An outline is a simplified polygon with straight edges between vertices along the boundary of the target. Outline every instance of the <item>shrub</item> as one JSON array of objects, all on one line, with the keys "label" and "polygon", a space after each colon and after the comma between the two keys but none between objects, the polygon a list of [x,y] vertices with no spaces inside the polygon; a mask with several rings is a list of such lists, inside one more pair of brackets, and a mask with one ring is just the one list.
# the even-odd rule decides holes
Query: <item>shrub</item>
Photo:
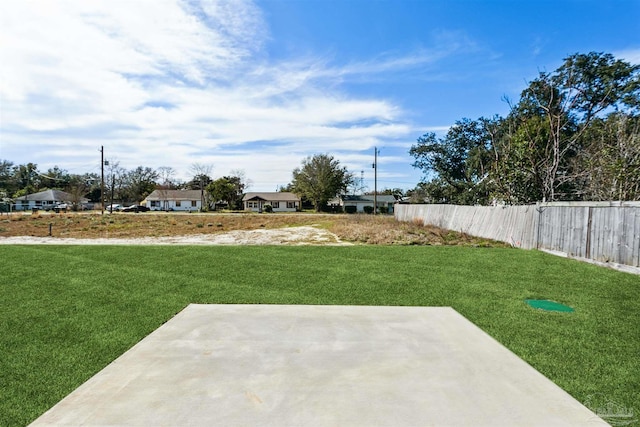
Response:
[{"label": "shrub", "polygon": [[273,212],[273,209],[271,205],[269,204],[268,204],[263,207],[264,212],[270,213]]},{"label": "shrub", "polygon": [[389,211],[387,206],[383,206],[379,208],[380,213],[383,214],[388,214],[388,210]]},{"label": "shrub", "polygon": [[357,207],[355,206],[345,206],[344,211],[349,214],[353,214],[357,212]]},{"label": "shrub", "polygon": [[364,206],[364,212],[368,214],[372,214],[373,212],[373,207],[371,206]]}]

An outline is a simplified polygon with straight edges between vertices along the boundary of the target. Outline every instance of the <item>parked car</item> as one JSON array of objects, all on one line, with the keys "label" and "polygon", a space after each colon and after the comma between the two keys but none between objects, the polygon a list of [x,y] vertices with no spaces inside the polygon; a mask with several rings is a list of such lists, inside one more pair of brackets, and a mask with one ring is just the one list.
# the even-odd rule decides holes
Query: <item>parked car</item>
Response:
[{"label": "parked car", "polygon": [[124,212],[145,212],[151,210],[145,206],[139,205],[131,205],[121,210]]},{"label": "parked car", "polygon": [[37,209],[41,209],[47,211],[47,212],[53,210],[65,210],[69,208],[69,205],[66,203],[57,203],[55,204],[49,204],[40,206],[36,206]]},{"label": "parked car", "polygon": [[107,210],[109,212],[117,211],[121,211],[123,208],[123,206],[119,204],[110,204],[104,209]]}]

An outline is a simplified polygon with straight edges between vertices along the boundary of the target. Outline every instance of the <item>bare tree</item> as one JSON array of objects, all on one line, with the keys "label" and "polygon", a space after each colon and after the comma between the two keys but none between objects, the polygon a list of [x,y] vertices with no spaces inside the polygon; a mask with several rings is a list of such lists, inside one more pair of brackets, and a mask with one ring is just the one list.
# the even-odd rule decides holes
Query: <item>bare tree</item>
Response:
[{"label": "bare tree", "polygon": [[229,172],[229,176],[238,178],[240,183],[242,186],[242,190],[245,191],[249,189],[253,183],[252,179],[247,178],[245,171],[242,169],[234,169]]},{"label": "bare tree", "polygon": [[205,191],[208,185],[212,182],[211,175],[214,166],[210,164],[202,164],[197,162],[190,165],[189,170],[193,175],[192,180],[187,185],[187,187],[196,190],[200,190],[201,198],[201,209],[204,209],[211,204],[209,192]]},{"label": "bare tree", "polygon": [[210,177],[213,171],[213,165],[210,164],[192,163],[189,168],[189,172],[195,177],[206,176]]},{"label": "bare tree", "polygon": [[584,181],[586,196],[592,200],[640,200],[640,117],[621,113],[610,114],[606,119],[596,119],[585,136],[590,142],[577,159],[578,167],[582,172],[581,176]]},{"label": "bare tree", "polygon": [[174,178],[176,171],[172,167],[168,166],[162,166],[157,169],[158,176],[158,180],[157,184],[155,188],[159,193],[161,199],[163,203],[163,208],[166,208],[168,205],[168,198],[169,190],[175,189]]},{"label": "bare tree", "polygon": [[576,180],[576,171],[570,170],[571,160],[581,148],[579,144],[583,133],[588,129],[591,122],[600,113],[610,108],[635,105],[640,84],[639,72],[640,67],[618,60],[609,54],[591,52],[587,54],[576,54],[565,58],[564,64],[553,73],[541,72],[523,93],[517,114],[529,123],[539,117],[545,121],[544,129],[540,126],[531,134],[532,138],[538,138],[545,132],[544,164],[537,168],[542,186],[543,200],[552,201],[563,195],[558,192],[569,183]]},{"label": "bare tree", "polygon": [[106,204],[112,204],[116,200],[121,199],[121,194],[125,183],[126,169],[120,166],[119,161],[109,160],[105,164],[106,173],[105,174],[105,191],[106,193],[102,199],[110,202]]},{"label": "bare tree", "polygon": [[158,179],[158,184],[172,189],[175,185],[175,178],[176,172],[174,168],[169,166],[162,166],[157,169]]}]

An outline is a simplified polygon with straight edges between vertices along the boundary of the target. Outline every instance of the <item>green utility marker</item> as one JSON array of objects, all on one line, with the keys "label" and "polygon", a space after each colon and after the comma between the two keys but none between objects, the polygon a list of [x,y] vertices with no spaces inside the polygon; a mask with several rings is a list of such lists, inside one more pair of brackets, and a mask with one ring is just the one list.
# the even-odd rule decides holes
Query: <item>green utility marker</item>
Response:
[{"label": "green utility marker", "polygon": [[541,309],[546,311],[569,312],[569,313],[575,311],[572,307],[552,301],[548,300],[542,300],[528,299],[524,301],[529,305],[534,308]]}]

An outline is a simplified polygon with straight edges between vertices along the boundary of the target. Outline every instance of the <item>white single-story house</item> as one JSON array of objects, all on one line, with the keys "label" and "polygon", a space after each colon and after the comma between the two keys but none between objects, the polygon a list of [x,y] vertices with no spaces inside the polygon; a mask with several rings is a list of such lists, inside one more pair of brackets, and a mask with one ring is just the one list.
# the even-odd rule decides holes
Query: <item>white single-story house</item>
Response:
[{"label": "white single-story house", "polygon": [[243,200],[244,209],[257,212],[262,212],[266,205],[270,205],[274,213],[275,212],[295,212],[301,208],[301,199],[296,194],[289,192],[249,192],[244,195]]},{"label": "white single-story house", "polygon": [[330,201],[329,204],[334,205],[341,206],[345,212],[349,213],[350,212],[364,213],[366,205],[373,209],[375,199],[379,213],[381,208],[386,208],[387,213],[394,213],[394,205],[397,201],[394,195],[378,195],[344,195]]},{"label": "white single-story house", "polygon": [[15,198],[15,210],[30,210],[34,209],[51,210],[58,204],[65,203],[69,205],[83,206],[90,201],[86,198],[79,198],[69,193],[59,190],[53,190],[51,189]]},{"label": "white single-story house", "polygon": [[202,207],[202,201],[203,195],[201,190],[174,190],[156,189],[143,200],[141,204],[142,204],[154,211],[199,211]]}]

